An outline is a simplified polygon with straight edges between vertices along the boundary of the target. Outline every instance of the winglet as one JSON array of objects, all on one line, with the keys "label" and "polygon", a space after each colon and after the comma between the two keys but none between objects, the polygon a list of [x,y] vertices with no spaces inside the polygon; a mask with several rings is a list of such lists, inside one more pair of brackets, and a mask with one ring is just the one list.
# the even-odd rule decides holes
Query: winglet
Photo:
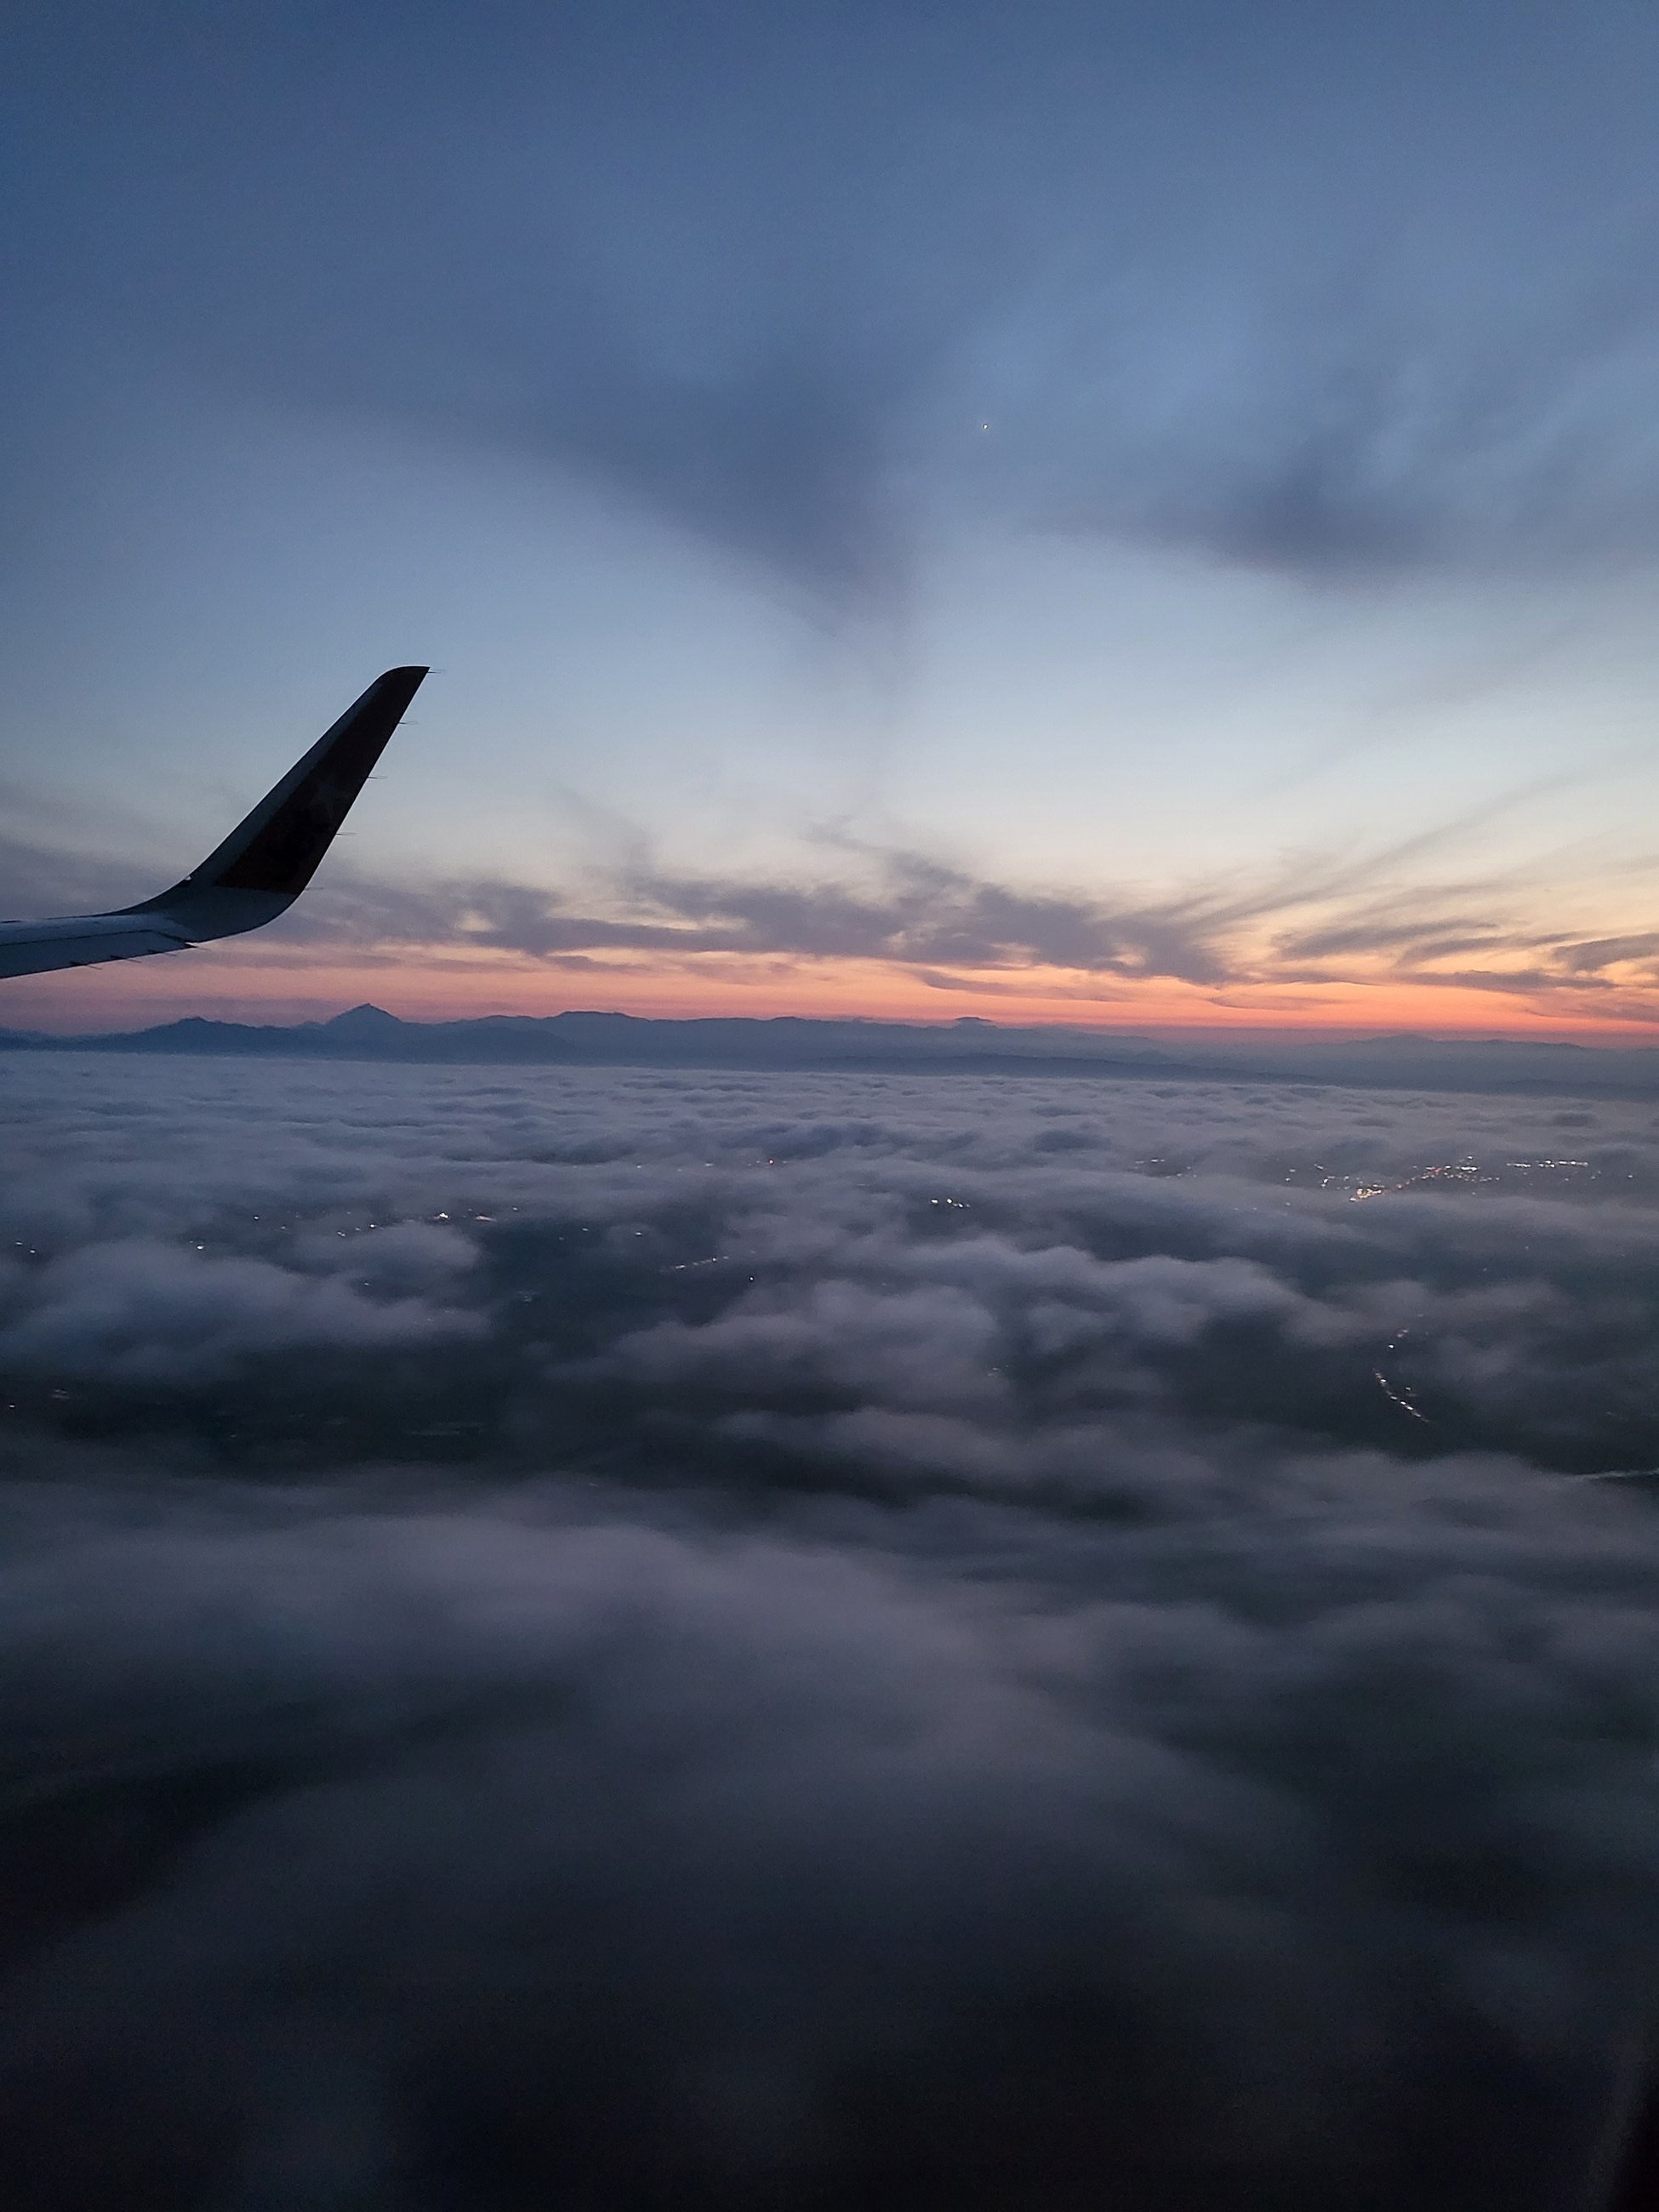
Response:
[{"label": "winglet", "polygon": [[209,857],[176,886],[128,912],[155,911],[213,892],[250,892],[288,902],[305,890],[427,672],[427,668],[412,666],[391,669],[380,676]]}]

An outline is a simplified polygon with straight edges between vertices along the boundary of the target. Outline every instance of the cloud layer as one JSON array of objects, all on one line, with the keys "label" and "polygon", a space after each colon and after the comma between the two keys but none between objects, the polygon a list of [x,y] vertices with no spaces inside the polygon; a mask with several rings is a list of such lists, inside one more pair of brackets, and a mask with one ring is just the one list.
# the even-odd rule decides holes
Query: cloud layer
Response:
[{"label": "cloud layer", "polygon": [[[1609,934],[1524,918],[1537,893],[1524,879],[1470,884],[1411,881],[1407,850],[1343,862],[1316,860],[1219,884],[1186,886],[1161,896],[1028,889],[988,879],[921,853],[857,853],[843,871],[803,882],[676,875],[642,866],[592,886],[588,902],[524,884],[488,880],[419,890],[366,885],[325,887],[296,926],[303,936],[333,945],[468,946],[580,968],[600,960],[641,961],[666,972],[718,957],[874,963],[941,989],[1028,990],[1034,976],[1115,986],[1165,981],[1211,994],[1303,988],[1487,993],[1558,1018],[1651,1022],[1659,971],[1659,935],[1640,931]],[[1443,833],[1430,830],[1410,842],[1431,847]]]},{"label": "cloud layer", "polygon": [[16,1164],[1,1188],[7,1461],[0,1614],[9,1801],[0,2170],[10,2203],[416,2207],[795,2203],[1176,2206],[1554,2207],[1588,2159],[1620,2039],[1648,2023],[1654,1960],[1658,1531],[1639,1482],[1585,1480],[1659,1462],[1650,1367],[1659,1158],[1648,1107],[1001,1079],[278,1068],[60,1059],[1,1066]]}]

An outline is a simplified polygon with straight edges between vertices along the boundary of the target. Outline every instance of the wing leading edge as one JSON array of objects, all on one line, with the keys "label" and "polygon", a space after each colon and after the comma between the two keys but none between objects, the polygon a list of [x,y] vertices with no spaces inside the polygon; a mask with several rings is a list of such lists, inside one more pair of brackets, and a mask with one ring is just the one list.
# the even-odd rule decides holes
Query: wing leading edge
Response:
[{"label": "wing leading edge", "polygon": [[428,670],[412,666],[391,669],[376,679],[204,861],[172,888],[132,907],[105,914],[27,922],[0,922],[0,979],[172,951],[260,927],[284,911],[303,892]]}]

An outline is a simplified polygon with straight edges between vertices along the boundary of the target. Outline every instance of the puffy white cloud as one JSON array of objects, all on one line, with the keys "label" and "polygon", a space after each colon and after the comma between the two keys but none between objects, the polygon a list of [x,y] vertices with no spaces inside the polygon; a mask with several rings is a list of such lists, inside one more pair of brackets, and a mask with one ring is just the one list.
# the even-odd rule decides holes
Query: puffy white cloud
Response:
[{"label": "puffy white cloud", "polygon": [[981,1407],[1002,1399],[994,1362],[1001,1340],[994,1319],[980,1303],[949,1286],[884,1294],[856,1285],[830,1279],[786,1300],[750,1297],[710,1322],[694,1327],[672,1320],[620,1340],[612,1356],[625,1371],[657,1382],[687,1382],[706,1377],[750,1393],[823,1384],[895,1406]]},{"label": "puffy white cloud", "polygon": [[22,1371],[125,1381],[185,1382],[219,1376],[252,1355],[300,1352],[305,1349],[399,1346],[477,1338],[485,1326],[477,1315],[433,1307],[416,1297],[374,1300],[339,1277],[312,1278],[255,1258],[210,1256],[155,1239],[132,1239],[80,1246],[27,1275],[14,1267],[9,1276],[11,1317],[0,1330],[0,1363]]}]

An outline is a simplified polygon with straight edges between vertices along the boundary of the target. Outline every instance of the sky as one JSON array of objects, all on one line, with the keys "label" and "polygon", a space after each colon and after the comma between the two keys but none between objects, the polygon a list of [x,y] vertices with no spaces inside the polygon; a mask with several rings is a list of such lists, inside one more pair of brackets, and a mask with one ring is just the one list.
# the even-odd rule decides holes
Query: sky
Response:
[{"label": "sky", "polygon": [[1659,1926],[1659,1566],[1651,1318],[1659,1286],[1659,1137],[1652,1103],[988,1076],[328,1066],[67,1054],[0,1055],[0,1712],[6,1816],[0,1902],[0,2196],[51,2212],[127,2204],[519,2212],[550,2204],[1091,2209],[1140,2212],[1540,2212],[1603,2202],[1587,2180],[1632,2038],[1651,2039]]},{"label": "sky", "polygon": [[1,35],[7,233],[0,366],[0,514],[11,574],[0,622],[0,908],[18,916],[118,903],[174,880],[384,665],[435,669],[313,890],[269,933],[210,951],[7,985],[0,1021],[74,1032],[196,1012],[290,1020],[371,1000],[407,1017],[607,1007],[650,1013],[739,1012],[1643,1038],[1659,1016],[1659,687],[1658,19],[1632,0],[1221,4],[745,4],[106,5],[17,9]]}]

